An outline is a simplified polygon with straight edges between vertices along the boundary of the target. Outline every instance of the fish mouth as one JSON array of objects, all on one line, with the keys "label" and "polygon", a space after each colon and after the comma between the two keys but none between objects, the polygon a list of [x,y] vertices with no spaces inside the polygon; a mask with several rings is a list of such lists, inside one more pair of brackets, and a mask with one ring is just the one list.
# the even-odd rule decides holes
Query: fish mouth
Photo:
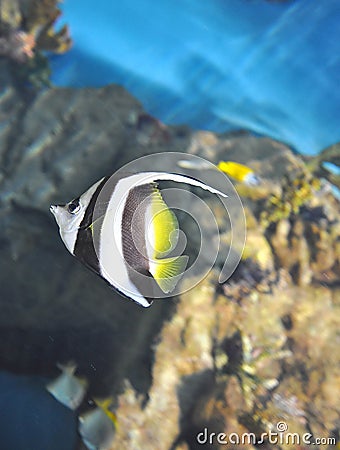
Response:
[{"label": "fish mouth", "polygon": [[57,205],[51,205],[50,207],[50,211],[55,217],[57,210]]}]

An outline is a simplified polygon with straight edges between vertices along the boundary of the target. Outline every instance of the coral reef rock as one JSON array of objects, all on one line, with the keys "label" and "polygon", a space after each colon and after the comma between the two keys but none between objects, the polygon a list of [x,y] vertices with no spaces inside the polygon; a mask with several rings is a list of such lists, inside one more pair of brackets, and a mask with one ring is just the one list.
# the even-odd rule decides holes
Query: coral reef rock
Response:
[{"label": "coral reef rock", "polygon": [[48,61],[43,52],[64,53],[71,47],[72,42],[67,25],[62,26],[60,30],[54,30],[55,23],[61,14],[61,10],[58,8],[59,0],[1,0],[0,5],[0,56],[5,57],[8,61],[12,74],[18,85],[28,83],[38,88],[49,84],[49,77],[50,73]]}]

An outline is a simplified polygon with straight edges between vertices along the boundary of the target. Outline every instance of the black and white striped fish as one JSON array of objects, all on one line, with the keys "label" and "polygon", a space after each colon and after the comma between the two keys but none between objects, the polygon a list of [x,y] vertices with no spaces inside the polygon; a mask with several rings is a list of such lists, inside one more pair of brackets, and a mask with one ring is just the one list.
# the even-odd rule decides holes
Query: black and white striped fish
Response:
[{"label": "black and white striped fish", "polygon": [[173,291],[187,265],[188,257],[184,255],[168,256],[176,245],[179,230],[176,216],[165,204],[156,182],[164,180],[196,186],[215,194],[227,197],[224,193],[193,178],[175,173],[155,172],[143,172],[103,178],[92,186],[81,196],[64,205],[52,205],[50,209],[57,222],[62,240],[69,251],[84,264],[95,272],[121,293],[145,307],[150,306],[154,297],[158,297]]}]

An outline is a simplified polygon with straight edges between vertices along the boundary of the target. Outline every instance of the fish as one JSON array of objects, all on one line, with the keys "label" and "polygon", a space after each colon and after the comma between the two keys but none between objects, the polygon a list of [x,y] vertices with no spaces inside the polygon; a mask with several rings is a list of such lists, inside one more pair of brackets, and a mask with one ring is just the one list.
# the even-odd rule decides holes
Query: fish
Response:
[{"label": "fish", "polygon": [[110,398],[102,401],[94,398],[97,407],[93,410],[85,413],[79,417],[78,431],[84,443],[89,450],[105,450],[111,447],[117,427],[117,417],[110,409],[112,402]]},{"label": "fish", "polygon": [[212,167],[212,163],[200,158],[187,160],[185,159],[179,160],[177,163],[178,166],[186,169],[201,170],[211,169]]},{"label": "fish", "polygon": [[255,174],[253,170],[249,167],[245,165],[236,162],[230,161],[220,161],[217,165],[218,169],[235,179],[237,181],[244,183],[248,185],[257,185],[260,183],[260,179]]},{"label": "fish", "polygon": [[[251,186],[260,184],[260,179],[254,172],[251,168],[245,165],[236,162],[230,161],[220,161],[215,167],[233,178],[237,181]],[[178,163],[179,166],[186,169],[199,170],[206,170],[214,168],[214,165],[204,160],[194,159],[196,160],[179,160]]]},{"label": "fish", "polygon": [[65,406],[72,410],[74,410],[78,408],[82,402],[86,393],[88,383],[85,379],[75,376],[76,364],[70,363],[66,365],[57,364],[62,373],[57,378],[46,385],[47,391],[57,400]]},{"label": "fish", "polygon": [[121,294],[144,307],[149,307],[155,297],[160,297],[172,293],[185,270],[189,257],[185,255],[168,256],[176,247],[179,234],[179,226],[176,216],[163,199],[157,183],[164,180],[195,186],[220,196],[227,197],[224,193],[192,177],[175,173],[159,172],[132,173],[126,173],[103,178],[90,187],[85,193],[65,205],[51,205],[50,210],[54,216],[58,225],[61,238],[69,252]]}]

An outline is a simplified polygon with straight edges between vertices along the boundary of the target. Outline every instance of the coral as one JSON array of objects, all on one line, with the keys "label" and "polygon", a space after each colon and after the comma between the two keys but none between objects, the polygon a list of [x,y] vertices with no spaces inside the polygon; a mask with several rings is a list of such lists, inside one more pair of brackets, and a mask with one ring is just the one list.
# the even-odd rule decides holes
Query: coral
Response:
[{"label": "coral", "polygon": [[304,209],[300,216],[289,219],[283,219],[278,222],[266,232],[267,238],[273,250],[277,267],[282,267],[288,270],[292,276],[293,280],[300,285],[308,285],[312,280],[329,284],[339,283],[340,277],[339,251],[340,229],[340,223],[339,218],[333,217],[332,212],[321,206],[315,206],[314,208]]},{"label": "coral", "polygon": [[[70,48],[72,42],[66,25],[56,32],[54,29],[54,24],[62,12],[58,9],[58,0],[46,0],[42,1],[34,0],[28,0],[19,2],[14,0],[2,0],[1,4],[0,27],[0,56],[7,57],[12,64],[13,76],[17,81],[28,81],[37,86],[47,84],[46,79],[46,75],[48,75],[47,60],[42,53],[46,51],[57,53],[62,53],[66,51]],[[17,71],[19,72],[18,80],[16,76]]]},{"label": "coral", "polygon": [[64,53],[69,49],[72,43],[69,33],[68,27],[65,25],[58,31],[54,31],[54,24],[61,14],[61,12],[58,6],[59,0],[32,0],[26,3],[26,8],[23,8],[24,23],[28,33],[35,35],[36,47],[38,51],[50,51],[56,53]]},{"label": "coral", "polygon": [[36,44],[34,36],[23,31],[14,30],[10,30],[5,38],[0,36],[0,55],[8,57],[19,63],[23,63],[34,56],[33,50]]},{"label": "coral", "polygon": [[[143,409],[142,401],[131,387],[127,386],[124,393],[119,397],[117,414],[119,425],[113,449],[148,448],[166,449],[179,447],[170,447],[176,444],[181,433],[181,420],[185,423],[186,415],[195,401],[195,393],[205,387],[209,390],[209,384],[213,381],[212,330],[215,318],[215,312],[212,306],[214,295],[214,288],[207,282],[198,296],[196,289],[183,295],[183,300],[179,304],[176,316],[164,326],[159,343],[156,348],[156,356],[152,374],[153,383],[148,394],[149,399]],[[192,320],[192,308],[196,309],[195,320]]]},{"label": "coral", "polygon": [[273,271],[261,269],[259,265],[255,262],[253,258],[247,258],[246,260],[242,261],[236,269],[231,280],[221,286],[226,297],[232,301],[240,303],[245,298],[252,295],[253,297],[256,292],[271,292],[273,286],[277,285],[278,281],[278,275]]},{"label": "coral", "polygon": [[279,195],[273,194],[270,196],[261,214],[261,222],[262,226],[267,227],[271,224],[298,214],[302,207],[310,202],[315,195],[316,191],[320,189],[321,185],[319,180],[311,176],[307,170],[304,170],[299,173],[287,174],[284,178],[281,184],[281,191]]},{"label": "coral", "polygon": [[20,9],[20,0],[2,0],[0,6],[0,35],[4,34],[10,30],[17,29],[20,27],[22,17]]},{"label": "coral", "polygon": [[[248,242],[255,242],[262,229],[264,233],[260,239],[265,239],[271,250],[274,260],[274,265],[277,269],[283,268],[289,272],[294,282],[300,285],[308,285],[312,280],[329,284],[339,283],[340,277],[340,261],[339,256],[340,224],[339,215],[335,213],[339,208],[338,201],[331,195],[327,189],[322,189],[319,179],[312,176],[306,166],[302,166],[295,174],[285,175],[278,185],[280,193],[271,194],[266,202],[260,199],[250,199],[253,203],[253,215],[248,214],[251,218],[253,225],[248,231]],[[254,257],[257,252],[246,248],[247,253]],[[264,249],[263,245],[258,249]]]},{"label": "coral", "polygon": [[[221,294],[214,295],[214,286],[217,274],[213,272],[208,278],[193,290],[182,295],[173,318],[163,327],[155,353],[155,363],[153,369],[153,383],[145,403],[129,385],[119,397],[117,414],[120,426],[111,449],[145,448],[178,449],[185,445],[191,449],[202,448],[196,437],[206,429],[211,433],[242,434],[250,433],[259,440],[261,433],[275,431],[277,423],[283,420],[288,426],[288,432],[302,434],[311,432],[316,437],[332,437],[331,431],[338,424],[339,410],[335,394],[339,389],[339,378],[336,371],[339,361],[336,336],[339,328],[339,297],[336,293],[336,303],[328,287],[318,290],[293,287],[288,282],[280,287],[274,286],[271,293],[267,292],[245,297],[241,305],[231,302]],[[232,443],[220,445],[215,441],[203,448],[235,448]],[[240,448],[251,450],[255,448],[255,443],[242,442]],[[295,444],[283,443],[278,448],[287,450],[297,448]]]}]

